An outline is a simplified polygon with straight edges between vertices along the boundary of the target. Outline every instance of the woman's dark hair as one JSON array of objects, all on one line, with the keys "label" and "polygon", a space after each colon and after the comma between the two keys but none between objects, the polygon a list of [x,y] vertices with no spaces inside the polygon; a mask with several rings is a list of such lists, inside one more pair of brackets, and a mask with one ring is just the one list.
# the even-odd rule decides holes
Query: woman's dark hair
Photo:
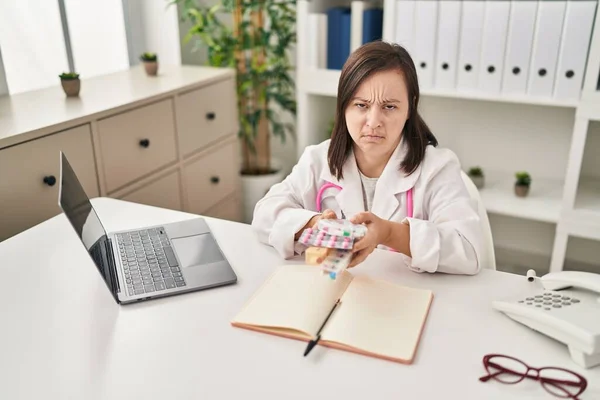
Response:
[{"label": "woman's dark hair", "polygon": [[348,104],[363,81],[375,73],[391,70],[398,70],[402,72],[408,92],[409,108],[408,117],[402,133],[402,139],[407,145],[407,154],[399,167],[409,174],[413,173],[423,160],[427,145],[437,146],[438,142],[418,112],[418,107],[420,94],[417,75],[413,60],[405,49],[399,45],[375,40],[360,47],[350,55],[343,67],[339,81],[338,88],[335,123],[328,152],[328,162],[331,174],[339,179],[343,178],[342,169],[351,151],[353,142],[346,125],[345,114]]}]

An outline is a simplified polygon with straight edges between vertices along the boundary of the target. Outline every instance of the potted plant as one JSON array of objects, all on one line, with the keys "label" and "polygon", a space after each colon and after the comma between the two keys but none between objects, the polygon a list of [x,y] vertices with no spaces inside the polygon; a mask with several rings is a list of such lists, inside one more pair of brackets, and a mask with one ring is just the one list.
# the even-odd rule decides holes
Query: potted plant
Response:
[{"label": "potted plant", "polygon": [[74,72],[67,72],[69,73],[63,72],[65,73],[60,74],[61,83],[63,90],[68,97],[77,97],[79,94],[81,85],[78,73]]},{"label": "potted plant", "polygon": [[[172,0],[172,3],[182,3],[182,18],[191,21],[191,26],[184,39],[184,43],[196,38],[196,47],[200,45],[208,49],[208,64],[215,67],[233,68],[236,72],[236,79],[239,125],[238,135],[242,146],[242,159],[241,172],[244,197],[245,221],[250,223],[256,202],[268,191],[271,186],[284,178],[284,172],[272,162],[270,138],[272,134],[285,143],[287,134],[294,135],[293,125],[283,121],[284,114],[295,119],[296,107],[294,83],[290,74],[290,50],[296,39],[295,30],[296,15],[295,0],[218,0],[210,6],[191,0]],[[220,21],[224,17],[231,17],[231,21]]]},{"label": "potted plant", "polygon": [[526,172],[517,172],[516,175],[515,190],[515,194],[520,197],[524,197],[528,195],[531,182],[531,176]]},{"label": "potted plant", "polygon": [[484,186],[484,175],[482,170],[481,167],[471,167],[468,171],[468,175],[474,183],[475,185],[478,189],[482,189]]},{"label": "potted plant", "polygon": [[143,62],[146,74],[149,76],[156,76],[158,71],[158,66],[157,53],[145,52],[140,56],[140,60]]}]

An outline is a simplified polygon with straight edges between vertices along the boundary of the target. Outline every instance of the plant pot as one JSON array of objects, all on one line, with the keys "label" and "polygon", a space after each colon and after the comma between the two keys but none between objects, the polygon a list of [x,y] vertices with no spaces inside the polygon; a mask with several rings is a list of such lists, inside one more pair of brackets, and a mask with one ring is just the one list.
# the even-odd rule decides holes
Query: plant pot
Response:
[{"label": "plant pot", "polygon": [[143,61],[144,65],[145,71],[148,76],[155,76],[157,75],[158,67],[158,62],[156,61]]},{"label": "plant pot", "polygon": [[484,183],[485,181],[484,176],[470,176],[471,179],[475,185],[478,189],[482,189],[484,187]]},{"label": "plant pot", "polygon": [[81,79],[61,79],[61,84],[64,91],[68,98],[69,97],[77,97],[79,94],[81,85],[80,80]]},{"label": "plant pot", "polygon": [[243,198],[243,222],[250,224],[252,221],[254,211],[256,204],[268,191],[273,185],[280,182],[285,178],[283,169],[280,167],[275,167],[275,171],[271,174],[259,175],[241,175]]},{"label": "plant pot", "polygon": [[519,185],[515,184],[515,194],[519,197],[525,197],[528,195],[530,186],[528,185]]}]

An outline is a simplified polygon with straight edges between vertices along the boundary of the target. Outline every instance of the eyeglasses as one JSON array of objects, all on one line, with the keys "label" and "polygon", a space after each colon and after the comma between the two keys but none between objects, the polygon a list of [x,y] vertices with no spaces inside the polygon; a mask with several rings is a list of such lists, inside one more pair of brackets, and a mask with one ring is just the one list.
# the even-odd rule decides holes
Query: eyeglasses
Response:
[{"label": "eyeglasses", "polygon": [[587,388],[587,380],[582,376],[572,371],[566,369],[554,367],[547,367],[539,368],[531,367],[519,360],[509,356],[497,354],[488,354],[483,357],[483,363],[488,375],[479,378],[480,381],[486,382],[490,379],[494,379],[502,383],[509,384],[514,384],[520,382],[526,378],[540,381],[543,388],[551,394],[558,397],[577,400],[577,397]]}]

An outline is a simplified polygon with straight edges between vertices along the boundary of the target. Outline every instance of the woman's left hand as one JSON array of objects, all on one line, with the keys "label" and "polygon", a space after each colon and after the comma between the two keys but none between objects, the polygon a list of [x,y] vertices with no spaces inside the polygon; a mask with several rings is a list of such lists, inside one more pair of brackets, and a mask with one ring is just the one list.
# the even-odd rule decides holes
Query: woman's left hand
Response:
[{"label": "woman's left hand", "polygon": [[367,228],[367,232],[365,236],[354,242],[354,245],[352,250],[354,254],[348,268],[351,268],[359,264],[365,260],[369,254],[371,254],[376,247],[387,239],[391,231],[390,221],[385,220],[378,217],[374,214],[370,212],[361,212],[349,220],[355,224],[365,224]]}]

